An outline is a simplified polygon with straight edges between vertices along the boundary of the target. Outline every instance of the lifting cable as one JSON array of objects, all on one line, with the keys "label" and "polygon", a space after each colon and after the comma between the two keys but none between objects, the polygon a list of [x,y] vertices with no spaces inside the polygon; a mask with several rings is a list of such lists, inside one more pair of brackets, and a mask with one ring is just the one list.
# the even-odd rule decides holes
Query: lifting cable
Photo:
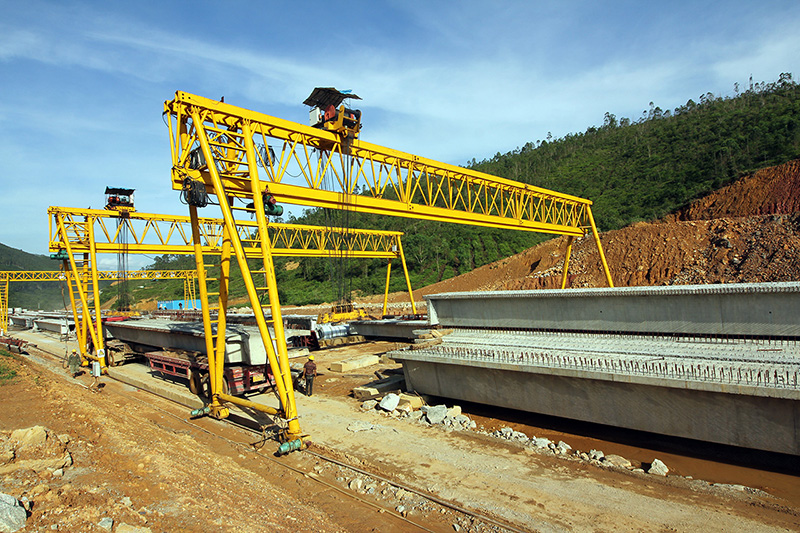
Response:
[{"label": "lifting cable", "polygon": [[[345,247],[342,254],[329,254],[328,261],[330,280],[334,293],[336,304],[343,304],[350,301],[350,293],[346,274],[349,263],[349,255]],[[349,209],[339,210],[332,208],[323,208],[325,227],[330,238],[334,230],[339,229],[343,232],[341,236],[344,241],[348,235],[347,230],[350,224]],[[332,169],[327,169],[323,177],[323,189],[334,191],[332,173]],[[331,153],[320,150],[320,158],[323,158],[321,168],[327,168],[327,162],[324,158],[331,158]],[[345,183],[347,179],[347,166],[343,170]],[[343,201],[346,191],[341,193]],[[336,212],[343,211],[343,213]]]},{"label": "lifting cable", "polygon": [[117,281],[117,290],[118,296],[117,309],[120,311],[130,311],[131,305],[131,296],[128,290],[127,269],[128,271],[128,242],[129,238],[127,218],[122,218],[118,219],[117,224],[119,239],[121,248],[117,255],[117,269],[122,278]]}]

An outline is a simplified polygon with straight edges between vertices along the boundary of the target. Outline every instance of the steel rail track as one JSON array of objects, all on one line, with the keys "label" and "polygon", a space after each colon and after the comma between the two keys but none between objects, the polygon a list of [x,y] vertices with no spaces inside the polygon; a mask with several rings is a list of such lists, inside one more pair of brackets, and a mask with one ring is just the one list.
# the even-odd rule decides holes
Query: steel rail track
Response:
[{"label": "steel rail track", "polygon": [[[211,436],[221,439],[234,446],[256,454],[260,458],[273,464],[281,466],[314,481],[347,497],[355,500],[375,509],[380,513],[386,513],[423,531],[434,533],[434,531],[412,520],[393,509],[385,507],[326,481],[322,479],[315,473],[302,470],[261,452],[261,447],[256,448],[252,443],[243,443],[211,431],[198,425],[187,419],[134,397],[129,397],[157,411]],[[439,498],[397,481],[359,468],[321,453],[306,449],[304,452],[317,458],[366,476],[373,478],[422,497],[436,504],[513,533],[528,533],[532,530],[520,528],[475,511],[467,509],[453,502]],[[246,425],[230,419],[223,419],[224,424],[255,435],[263,436],[263,434]],[[157,397],[184,408],[192,408],[176,400],[149,390],[139,389],[147,394]],[[63,368],[64,357],[45,348],[36,345],[35,349],[61,360]],[[127,385],[124,381],[117,379],[110,375],[105,376],[118,383]],[[79,383],[83,388],[90,388]]]}]

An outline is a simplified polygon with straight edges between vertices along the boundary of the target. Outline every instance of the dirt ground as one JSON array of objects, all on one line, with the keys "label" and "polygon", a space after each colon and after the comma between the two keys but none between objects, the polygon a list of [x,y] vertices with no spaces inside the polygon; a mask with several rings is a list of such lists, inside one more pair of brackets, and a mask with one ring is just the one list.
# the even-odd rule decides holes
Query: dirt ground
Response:
[{"label": "dirt ground", "polygon": [[[479,424],[475,431],[457,431],[363,410],[348,392],[391,366],[371,367],[341,375],[326,370],[331,361],[394,349],[393,343],[372,343],[317,352],[321,373],[314,397],[297,396],[302,425],[317,444],[307,451],[276,459],[271,441],[258,450],[256,435],[208,418],[189,420],[185,408],[107,378],[100,393],[90,392],[88,375],[72,380],[57,360],[31,349],[31,358],[0,356],[0,361],[17,369],[17,377],[0,386],[0,491],[24,501],[29,515],[25,531],[264,531],[496,531],[501,527],[446,506],[448,502],[527,531],[800,531],[800,491],[795,468],[783,471],[790,457],[762,469],[741,460],[728,462],[630,444],[624,436],[581,433],[532,416],[465,405],[464,412]],[[746,177],[666,218],[602,234],[602,243],[617,286],[800,280],[800,162],[794,162]],[[467,274],[415,291],[415,299],[434,292],[552,288],[560,286],[566,240],[559,238]],[[630,459],[636,467],[659,456],[671,469],[667,478],[601,465],[523,446],[489,435],[502,427],[566,442],[585,451],[597,446]],[[575,242],[569,269],[569,287],[605,286],[594,240],[585,238]],[[405,293],[390,295],[397,315],[410,312]],[[313,450],[358,468],[358,472],[315,455]],[[378,295],[364,303],[383,301]]]},{"label": "dirt ground", "polygon": [[[99,525],[104,517],[113,519],[113,531],[409,531],[496,531],[504,529],[381,481],[384,477],[527,531],[783,531],[800,529],[800,504],[755,488],[721,485],[676,474],[664,478],[623,469],[605,468],[523,447],[487,434],[502,422],[478,416],[478,431],[456,431],[362,410],[358,401],[345,395],[356,384],[364,384],[393,365],[365,368],[342,375],[326,370],[331,361],[392,349],[391,343],[370,343],[331,350],[317,359],[322,373],[314,397],[297,396],[303,429],[311,433],[315,445],[310,450],[275,459],[272,441],[256,452],[257,436],[208,418],[188,420],[186,409],[104,377],[101,393],[89,392],[90,377],[69,378],[59,361],[31,348],[32,357],[1,358],[18,369],[17,378],[0,388],[5,407],[0,412],[0,445],[13,453],[0,456],[0,491],[30,502],[27,531],[108,531]],[[47,428],[47,440],[37,448],[20,447],[10,431],[37,426]],[[314,450],[361,469],[358,474],[313,455]],[[354,421],[368,429],[352,430]]]}]

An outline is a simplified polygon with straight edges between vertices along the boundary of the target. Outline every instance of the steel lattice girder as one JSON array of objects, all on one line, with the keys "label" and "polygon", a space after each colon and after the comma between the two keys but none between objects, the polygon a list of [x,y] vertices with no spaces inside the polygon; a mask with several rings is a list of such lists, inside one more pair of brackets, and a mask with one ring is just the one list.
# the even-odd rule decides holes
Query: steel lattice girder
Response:
[{"label": "steel lattice girder", "polygon": [[[199,144],[200,136],[204,136],[208,142],[227,193],[251,198],[250,169],[257,168],[263,186],[281,202],[317,207],[352,209],[363,212],[501,228],[577,236],[582,236],[591,225],[590,200],[564,194],[417,156],[357,140],[348,141],[336,134],[179,91],[174,100],[165,103],[164,113],[170,115],[170,131],[173,165],[172,174],[173,188],[181,190],[185,177],[201,179],[213,194],[213,186],[206,167],[190,168],[190,154]],[[246,154],[245,131],[250,132],[255,146],[266,147],[269,140],[278,140],[280,150],[258,149],[250,162]],[[285,182],[290,164],[301,170],[303,185],[293,185]]]},{"label": "steel lattice girder", "polygon": [[[140,280],[177,279],[196,278],[198,273],[194,270],[141,270],[137,271],[98,271],[98,280],[106,280],[117,281],[125,279],[130,280]],[[17,282],[42,282],[67,281],[67,274],[63,271],[0,271],[0,282],[4,281]],[[88,275],[88,273],[82,273],[82,275]]]},{"label": "steel lattice girder", "polygon": [[[128,242],[124,244],[127,253],[162,254],[193,254],[190,217],[141,213],[127,213],[123,217],[117,211],[51,207],[47,210],[50,217],[50,251],[55,252],[65,248],[65,239],[69,240],[73,253],[90,253],[89,226],[93,227],[96,253],[118,253],[123,245],[120,241],[121,227],[126,224],[128,231]],[[345,229],[294,224],[270,223],[268,228],[273,255],[298,257],[343,256],[354,258],[399,258],[402,232],[357,229],[351,228]],[[223,239],[223,223],[221,219],[199,218],[203,253],[212,255],[220,253]],[[248,257],[262,257],[256,221],[238,220],[237,229]],[[59,229],[59,220],[63,223],[65,236]]]}]

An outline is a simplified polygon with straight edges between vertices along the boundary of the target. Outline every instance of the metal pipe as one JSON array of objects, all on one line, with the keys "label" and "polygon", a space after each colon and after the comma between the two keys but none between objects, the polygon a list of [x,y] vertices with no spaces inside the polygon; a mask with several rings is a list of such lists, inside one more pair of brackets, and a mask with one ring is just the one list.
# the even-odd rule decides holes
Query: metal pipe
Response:
[{"label": "metal pipe", "polygon": [[402,242],[399,238],[397,242],[399,251],[407,286],[412,308],[412,314],[417,314],[417,312],[412,289],[405,259],[402,246]]},{"label": "metal pipe", "polygon": [[387,315],[388,307],[388,300],[389,288],[391,269],[391,259],[388,260],[387,268],[385,290],[383,306],[382,314],[383,316]]},{"label": "metal pipe", "polygon": [[203,260],[203,253],[200,238],[200,229],[196,206],[189,205],[195,261],[201,300],[201,311],[203,316],[204,336],[209,367],[209,380],[212,396],[212,404],[215,408],[220,406],[214,391],[215,384],[213,378],[216,372],[213,337],[211,326],[210,308],[207,289],[206,272]]},{"label": "metal pipe", "polygon": [[218,393],[217,396],[220,400],[260,411],[272,415],[282,415],[281,411],[272,407],[260,404],[234,396],[222,393]]},{"label": "metal pipe", "polygon": [[[237,255],[247,291],[256,316],[256,321],[265,344],[285,416],[288,420],[287,430],[289,435],[298,436],[301,432],[299,423],[288,354],[272,253],[272,243],[269,236],[262,189],[257,170],[258,166],[253,138],[249,123],[245,122],[242,126],[251,190],[259,232],[263,267],[275,341],[274,346],[252,278],[240,241],[236,239],[233,245],[238,245]],[[211,173],[214,180],[215,190],[225,190],[221,179],[215,168]],[[271,352],[274,356],[269,358]]]}]

